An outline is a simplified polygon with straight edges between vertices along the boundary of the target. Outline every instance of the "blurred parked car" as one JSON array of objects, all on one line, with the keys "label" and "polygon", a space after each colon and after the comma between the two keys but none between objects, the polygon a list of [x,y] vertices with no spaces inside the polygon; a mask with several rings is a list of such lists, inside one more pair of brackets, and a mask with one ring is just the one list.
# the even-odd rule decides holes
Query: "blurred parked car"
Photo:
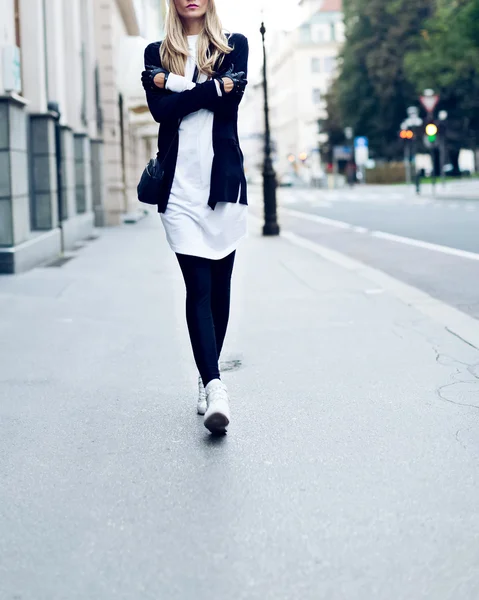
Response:
[{"label": "blurred parked car", "polygon": [[293,184],[293,177],[289,174],[285,174],[281,176],[280,176],[278,180],[278,185],[281,187],[291,187]]},{"label": "blurred parked car", "polygon": [[449,177],[469,177],[472,173],[468,170],[464,170],[456,171],[455,172],[452,164],[448,164],[444,165],[444,174]]}]

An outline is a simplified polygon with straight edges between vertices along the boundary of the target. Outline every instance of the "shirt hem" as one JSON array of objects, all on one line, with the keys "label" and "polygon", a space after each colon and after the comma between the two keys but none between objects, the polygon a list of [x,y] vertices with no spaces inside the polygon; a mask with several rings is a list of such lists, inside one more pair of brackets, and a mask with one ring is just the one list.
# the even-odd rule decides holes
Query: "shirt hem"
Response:
[{"label": "shirt hem", "polygon": [[248,233],[246,233],[241,237],[231,246],[224,250],[219,250],[217,251],[205,249],[201,250],[175,247],[173,244],[169,244],[171,249],[174,253],[179,254],[191,256],[213,260],[220,260],[228,256],[233,252],[236,251],[238,246],[244,239],[248,237]]}]

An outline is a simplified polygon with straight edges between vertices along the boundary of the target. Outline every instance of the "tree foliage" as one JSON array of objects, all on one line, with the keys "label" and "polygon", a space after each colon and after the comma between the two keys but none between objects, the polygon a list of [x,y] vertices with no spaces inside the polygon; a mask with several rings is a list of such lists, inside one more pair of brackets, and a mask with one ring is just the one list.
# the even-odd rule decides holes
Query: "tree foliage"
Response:
[{"label": "tree foliage", "polygon": [[448,142],[451,149],[463,147],[477,148],[479,144],[479,0],[344,0],[346,31],[346,42],[342,53],[340,73],[328,96],[328,112],[330,116],[325,127],[335,141],[339,139],[345,126],[352,126],[357,134],[369,136],[372,151],[378,156],[390,158],[400,155],[402,147],[397,135],[400,124],[406,116],[407,106],[418,104],[418,97],[425,88],[432,88],[441,95],[441,107],[449,111]]},{"label": "tree foliage", "polygon": [[449,149],[457,152],[462,147],[478,148],[479,142],[479,0],[441,0],[433,17],[426,22],[421,33],[421,42],[417,51],[409,53],[405,58],[406,71],[410,80],[418,90],[430,87],[440,94],[441,100],[439,107],[448,111],[447,137]]},{"label": "tree foliage", "polygon": [[341,127],[352,126],[356,135],[364,135],[369,138],[372,151],[377,156],[392,158],[401,155],[402,147],[398,135],[400,124],[407,116],[407,107],[413,104],[417,105],[417,91],[414,80],[406,74],[404,56],[420,50],[423,40],[422,33],[426,20],[431,17],[436,5],[436,0],[344,0],[346,40],[341,59],[341,69],[338,79],[333,86],[329,95],[328,112],[335,117],[328,120],[327,127],[329,132],[337,131],[337,122],[341,122]]}]

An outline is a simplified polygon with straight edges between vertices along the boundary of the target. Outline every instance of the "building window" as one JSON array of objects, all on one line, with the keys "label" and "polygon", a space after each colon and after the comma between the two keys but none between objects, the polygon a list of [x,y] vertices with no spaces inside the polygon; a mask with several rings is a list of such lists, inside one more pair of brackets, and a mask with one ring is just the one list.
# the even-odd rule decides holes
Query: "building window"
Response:
[{"label": "building window", "polygon": [[314,73],[320,73],[321,71],[321,62],[320,58],[314,57],[313,56],[311,66],[313,74]]},{"label": "building window", "polygon": [[327,25],[319,24],[321,25],[313,25],[312,37],[314,42],[319,43],[330,41],[330,37],[329,30]]},{"label": "building window", "polygon": [[307,43],[311,42],[311,29],[309,25],[305,25],[300,28],[300,38],[302,43]]},{"label": "building window", "polygon": [[312,94],[313,104],[317,105],[320,104],[321,100],[321,90],[317,88],[315,88],[312,90]]},{"label": "building window", "polygon": [[334,57],[328,56],[330,57],[325,57],[324,62],[324,69],[326,73],[332,73],[336,68],[336,57]]}]

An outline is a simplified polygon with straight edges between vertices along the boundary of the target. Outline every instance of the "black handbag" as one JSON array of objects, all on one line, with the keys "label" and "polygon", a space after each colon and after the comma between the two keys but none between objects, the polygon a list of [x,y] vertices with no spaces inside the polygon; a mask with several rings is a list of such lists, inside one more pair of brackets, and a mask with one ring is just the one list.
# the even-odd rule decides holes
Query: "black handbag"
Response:
[{"label": "black handbag", "polygon": [[[180,119],[178,123],[178,130],[170,145],[162,163],[161,164],[158,158],[158,153],[155,158],[151,159],[142,174],[137,188],[137,192],[139,201],[151,205],[157,205],[159,201],[164,173],[163,163],[167,158],[179,134],[179,129],[182,119]],[[194,74],[193,81],[197,82],[199,75],[198,69],[196,66]]]},{"label": "black handbag", "polygon": [[[139,201],[151,205],[158,205],[164,173],[163,165],[158,159],[158,154],[156,158],[151,159],[142,174],[137,188],[137,192]],[[166,159],[178,134],[177,133],[164,159]]]}]

